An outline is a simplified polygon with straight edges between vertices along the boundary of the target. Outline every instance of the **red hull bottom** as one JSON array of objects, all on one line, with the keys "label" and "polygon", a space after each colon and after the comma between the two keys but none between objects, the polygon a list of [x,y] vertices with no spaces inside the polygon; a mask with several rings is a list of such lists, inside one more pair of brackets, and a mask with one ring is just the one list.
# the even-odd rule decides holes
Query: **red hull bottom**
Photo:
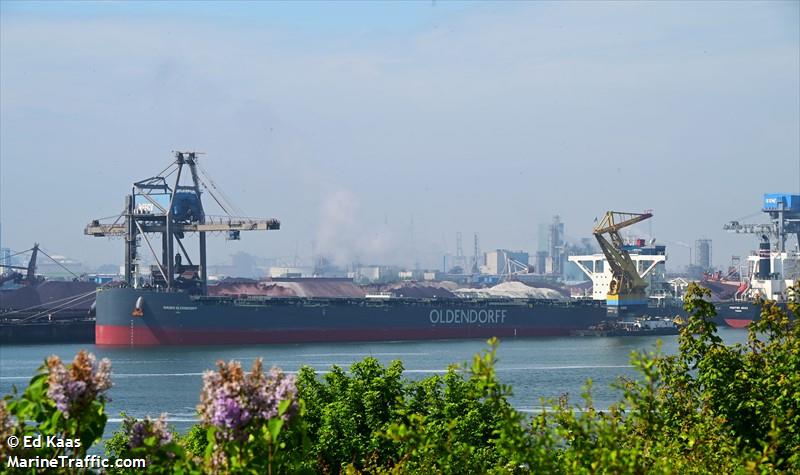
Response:
[{"label": "red hull bottom", "polygon": [[734,328],[741,329],[747,328],[750,323],[752,323],[752,320],[748,319],[725,318],[724,320],[727,325]]},{"label": "red hull bottom", "polygon": [[564,336],[569,334],[570,328],[547,327],[525,328],[464,328],[436,327],[425,329],[340,330],[324,329],[269,331],[258,331],[246,330],[206,331],[175,329],[160,329],[155,332],[146,327],[132,327],[96,325],[95,332],[95,341],[96,345],[119,346],[193,345],[244,344],[264,344],[359,341],[376,341],[421,340],[459,338],[519,337],[540,336]]}]

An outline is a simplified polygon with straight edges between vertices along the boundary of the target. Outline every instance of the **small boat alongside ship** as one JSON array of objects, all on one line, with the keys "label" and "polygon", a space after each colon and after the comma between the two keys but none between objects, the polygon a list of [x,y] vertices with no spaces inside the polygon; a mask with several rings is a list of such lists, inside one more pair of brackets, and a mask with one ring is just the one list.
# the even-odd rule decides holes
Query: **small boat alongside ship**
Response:
[{"label": "small boat alongside ship", "polygon": [[607,320],[586,329],[572,331],[570,334],[574,336],[596,336],[600,337],[623,336],[656,336],[677,335],[685,321],[679,318],[657,317],[638,317],[628,320]]}]

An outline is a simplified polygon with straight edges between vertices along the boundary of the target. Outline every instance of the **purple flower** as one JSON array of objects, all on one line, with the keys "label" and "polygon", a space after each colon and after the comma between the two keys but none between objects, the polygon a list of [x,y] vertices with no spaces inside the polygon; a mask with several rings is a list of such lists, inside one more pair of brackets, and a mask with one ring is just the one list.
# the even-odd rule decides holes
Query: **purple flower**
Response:
[{"label": "purple flower", "polygon": [[124,423],[124,428],[126,436],[128,440],[128,444],[131,449],[142,447],[146,438],[155,437],[158,447],[162,446],[172,441],[173,436],[167,427],[166,414],[162,414],[160,417],[154,420],[148,416],[141,420],[137,420],[133,418],[127,418]]},{"label": "purple flower", "polygon": [[247,436],[247,426],[251,424],[261,424],[278,415],[279,404],[284,400],[292,401],[290,408],[282,417],[287,420],[294,414],[296,407],[296,388],[294,376],[284,374],[280,369],[273,368],[267,377],[264,373],[260,359],[256,359],[250,373],[245,373],[238,362],[232,361],[228,363],[218,362],[218,371],[207,371],[203,377],[204,384],[198,408],[203,423],[219,428],[221,437],[228,440],[243,439]]},{"label": "purple flower", "polygon": [[213,413],[211,417],[212,424],[225,428],[235,429],[246,425],[250,419],[250,413],[238,403],[236,399],[224,394],[218,394],[213,404]]},{"label": "purple flower", "polygon": [[108,400],[104,394],[111,386],[110,374],[111,368],[109,359],[103,359],[98,366],[93,355],[81,350],[76,356],[71,365],[67,368],[58,357],[54,355],[47,358],[46,365],[49,374],[48,379],[48,396],[55,404],[57,409],[63,413],[66,419],[76,410],[86,406],[96,399],[102,401]]}]

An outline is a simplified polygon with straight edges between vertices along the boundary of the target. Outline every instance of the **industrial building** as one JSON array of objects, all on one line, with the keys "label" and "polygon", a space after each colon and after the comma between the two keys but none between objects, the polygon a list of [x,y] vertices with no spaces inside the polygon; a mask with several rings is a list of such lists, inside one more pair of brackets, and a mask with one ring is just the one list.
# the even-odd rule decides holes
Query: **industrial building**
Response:
[{"label": "industrial building", "polygon": [[701,272],[712,272],[713,268],[712,257],[712,240],[703,238],[695,241],[695,257],[696,261],[695,265],[699,268]]},{"label": "industrial building", "polygon": [[522,271],[527,272],[528,268],[529,254],[524,251],[514,251],[501,249],[485,252],[485,265],[482,270],[487,274],[498,275],[514,274]]},{"label": "industrial building", "polygon": [[559,215],[554,215],[550,224],[540,224],[538,232],[538,245],[533,264],[535,274],[545,275],[557,279],[562,279],[564,274],[567,252],[564,236],[565,227]]}]

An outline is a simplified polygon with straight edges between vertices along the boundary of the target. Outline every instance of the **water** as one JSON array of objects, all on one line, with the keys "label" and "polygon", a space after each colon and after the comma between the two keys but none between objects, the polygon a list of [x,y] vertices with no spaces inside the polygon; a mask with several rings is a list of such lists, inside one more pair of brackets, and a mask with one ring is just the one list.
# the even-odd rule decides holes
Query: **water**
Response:
[{"label": "water", "polygon": [[[14,385],[21,391],[46,357],[53,353],[70,362],[79,349],[86,348],[99,358],[108,357],[112,360],[114,385],[109,394],[112,400],[107,406],[109,417],[105,438],[120,427],[120,411],[136,417],[166,413],[171,424],[182,433],[195,423],[195,408],[199,400],[203,371],[214,368],[216,360],[240,360],[247,369],[257,357],[263,358],[265,367],[277,366],[286,371],[296,371],[305,364],[322,373],[335,364],[345,368],[366,356],[373,356],[385,364],[393,360],[402,360],[407,379],[420,379],[432,374],[443,373],[450,363],[469,362],[474,354],[488,347],[483,340],[448,341],[272,345],[134,348],[108,348],[76,344],[3,346],[0,350],[0,393],[9,394]],[[630,353],[636,349],[653,350],[659,337],[663,342],[662,352],[671,353],[677,352],[677,336],[657,337],[576,337],[508,339],[501,342],[498,352],[497,374],[502,382],[513,386],[514,394],[511,401],[518,410],[535,412],[541,407],[541,398],[555,398],[567,393],[573,402],[578,402],[586,380],[592,378],[595,407],[606,408],[620,396],[610,385],[621,376],[633,377],[637,374],[629,364]],[[718,333],[729,344],[746,341],[746,331],[723,328]]]}]

